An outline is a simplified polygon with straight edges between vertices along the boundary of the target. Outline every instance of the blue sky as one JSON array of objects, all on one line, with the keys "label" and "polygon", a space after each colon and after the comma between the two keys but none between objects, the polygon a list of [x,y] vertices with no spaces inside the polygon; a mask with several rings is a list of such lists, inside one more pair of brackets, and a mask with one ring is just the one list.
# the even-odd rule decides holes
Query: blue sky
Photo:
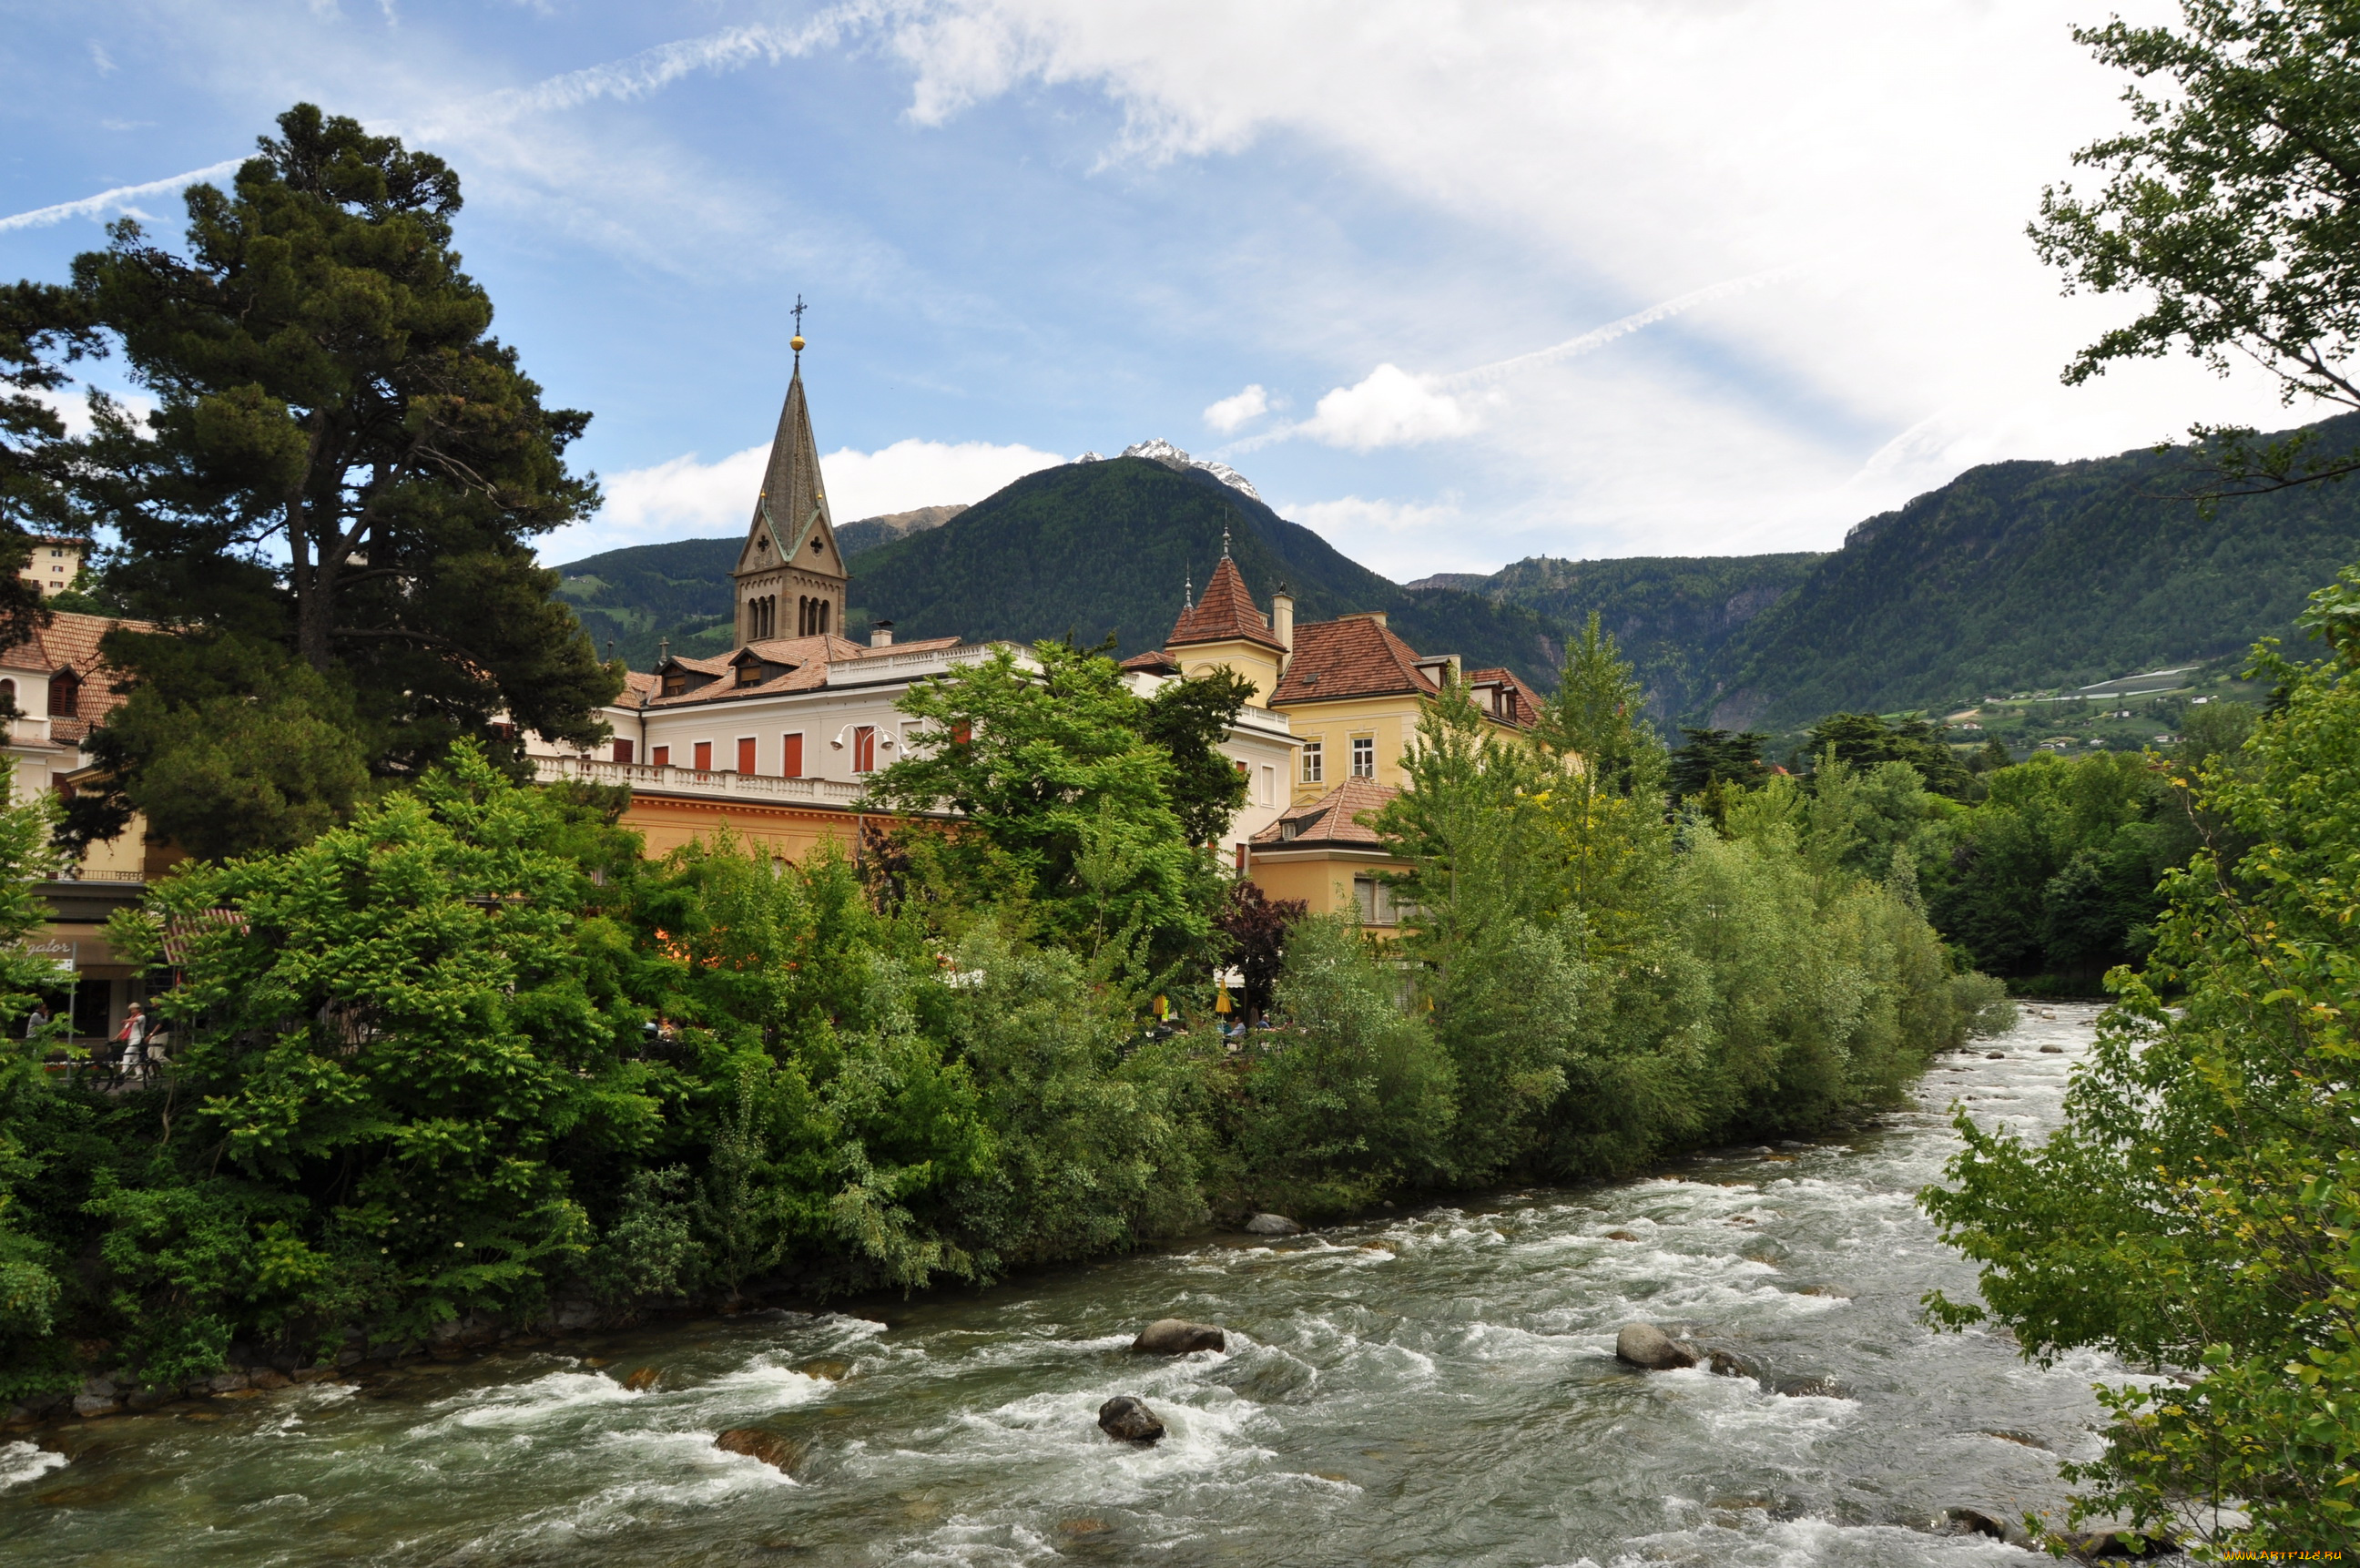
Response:
[{"label": "blue sky", "polygon": [[2067,36],[2113,8],[2101,1],[1830,2],[1321,0],[854,0],[842,5],[241,0],[0,4],[0,273],[53,279],[124,210],[178,233],[172,188],[111,195],[241,157],[286,104],[306,98],[445,155],[464,181],[459,244],[550,399],[596,414],[579,457],[606,482],[606,510],[549,543],[546,558],[740,528],[786,378],[792,299],[808,301],[806,376],[838,518],[980,497],[1029,467],[1158,435],[1240,467],[1280,510],[1397,579],[1519,559],[1834,547],[1848,526],[1984,460],[2111,453],[2211,420],[2290,423],[2264,386],[2161,363],[2069,391],[2056,378],[2070,352],[2130,307],[2060,296],[2021,234],[2044,183],[2070,176],[2070,150],[2118,123],[2117,87]]}]

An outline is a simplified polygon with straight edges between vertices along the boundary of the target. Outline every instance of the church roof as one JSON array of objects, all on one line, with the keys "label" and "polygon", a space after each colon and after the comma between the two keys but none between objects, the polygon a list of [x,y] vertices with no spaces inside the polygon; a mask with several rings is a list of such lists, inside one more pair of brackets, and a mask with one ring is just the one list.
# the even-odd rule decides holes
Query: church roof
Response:
[{"label": "church roof", "polygon": [[[783,405],[736,576],[787,563],[824,576],[844,576],[843,564],[834,545],[832,515],[829,511],[798,357]],[[825,547],[819,554],[811,551],[815,533]]]},{"label": "church roof", "polygon": [[1284,651],[1262,613],[1257,609],[1235,564],[1226,554],[1219,561],[1199,600],[1182,614],[1166,641],[1167,649],[1191,643],[1241,640],[1259,642],[1273,650]]},{"label": "church roof", "polygon": [[[796,638],[759,640],[727,654],[706,657],[673,656],[667,663],[713,678],[694,689],[670,696],[661,696],[661,672],[629,674],[626,704],[638,696],[638,706],[651,709],[673,709],[721,701],[776,696],[815,689],[828,684],[832,666],[853,680],[861,678],[860,663],[898,654],[933,652],[959,645],[956,637],[915,640],[878,648],[827,634]],[[781,666],[780,672],[752,685],[738,685],[738,670],[749,655],[761,663]]]}]

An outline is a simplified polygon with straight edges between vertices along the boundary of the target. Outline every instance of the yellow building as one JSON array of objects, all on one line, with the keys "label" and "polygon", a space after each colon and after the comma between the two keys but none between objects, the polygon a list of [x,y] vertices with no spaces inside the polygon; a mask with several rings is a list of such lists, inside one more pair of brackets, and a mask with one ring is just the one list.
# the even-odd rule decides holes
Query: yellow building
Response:
[{"label": "yellow building", "polygon": [[1539,716],[1539,696],[1505,668],[1464,671],[1456,654],[1422,655],[1390,630],[1384,611],[1360,612],[1297,626],[1293,598],[1283,585],[1273,593],[1268,617],[1256,606],[1239,569],[1225,551],[1201,598],[1185,609],[1159,657],[1192,678],[1226,667],[1255,685],[1255,701],[1284,716],[1299,747],[1288,811],[1252,836],[1243,864],[1268,896],[1306,899],[1315,912],[1332,914],[1357,903],[1365,923],[1384,927],[1395,924],[1380,872],[1404,869],[1385,857],[1374,835],[1357,822],[1409,783],[1401,762],[1413,747],[1422,712],[1449,686],[1462,685],[1492,727],[1504,735],[1522,732]]},{"label": "yellow building", "polygon": [[28,561],[19,570],[19,577],[38,584],[45,597],[65,591],[77,581],[88,546],[82,541],[67,537],[36,536],[30,541],[32,547]]}]

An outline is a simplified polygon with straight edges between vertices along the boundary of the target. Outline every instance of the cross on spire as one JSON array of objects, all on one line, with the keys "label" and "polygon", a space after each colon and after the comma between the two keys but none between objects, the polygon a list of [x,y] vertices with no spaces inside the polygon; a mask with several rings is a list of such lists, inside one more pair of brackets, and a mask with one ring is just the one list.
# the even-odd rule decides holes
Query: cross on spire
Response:
[{"label": "cross on spire", "polygon": [[801,336],[801,320],[807,308],[799,292],[796,302],[792,311],[795,324],[794,335]]}]

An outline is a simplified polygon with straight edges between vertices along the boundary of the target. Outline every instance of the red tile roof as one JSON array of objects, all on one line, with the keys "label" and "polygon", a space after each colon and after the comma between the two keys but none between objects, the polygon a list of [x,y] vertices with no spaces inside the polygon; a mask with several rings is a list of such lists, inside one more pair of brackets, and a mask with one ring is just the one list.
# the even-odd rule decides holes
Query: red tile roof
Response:
[{"label": "red tile roof", "polygon": [[1152,650],[1120,662],[1121,669],[1156,674],[1177,674],[1181,667],[1170,653],[1161,650]]},{"label": "red tile roof", "polygon": [[1498,683],[1515,695],[1511,710],[1492,715],[1502,721],[1515,724],[1520,728],[1529,727],[1535,721],[1540,712],[1543,699],[1537,692],[1510,670],[1495,667],[1469,673],[1464,678],[1469,686],[1476,686],[1490,683]]},{"label": "red tile roof", "polygon": [[57,610],[49,626],[37,630],[29,639],[0,653],[0,668],[37,671],[52,677],[70,672],[80,678],[72,713],[50,717],[50,736],[58,742],[80,742],[93,726],[125,700],[99,651],[100,639],[117,627],[141,632],[157,630],[152,623]]},{"label": "red tile roof", "polygon": [[1251,843],[1260,848],[1300,848],[1341,847],[1367,849],[1384,848],[1384,840],[1360,818],[1375,814],[1402,791],[1367,779],[1349,778],[1312,804],[1291,806],[1275,821],[1252,836]]},{"label": "red tile roof", "polygon": [[[668,709],[725,700],[770,696],[815,689],[827,683],[830,666],[850,666],[847,674],[858,679],[860,663],[905,653],[935,652],[960,645],[956,636],[917,640],[875,648],[830,633],[798,638],[762,640],[724,655],[706,657],[674,656],[669,663],[715,678],[694,689],[673,696],[661,696],[661,673],[630,674],[623,705]],[[738,660],[746,652],[773,665],[792,666],[752,685],[737,685]]]},{"label": "red tile roof", "polygon": [[1285,672],[1269,703],[1279,708],[1291,704],[1394,694],[1431,696],[1440,688],[1415,666],[1418,654],[1370,615],[1352,615],[1335,620],[1300,624],[1295,630],[1295,648]]},{"label": "red tile roof", "polygon": [[1181,615],[1167,641],[1167,648],[1199,642],[1243,639],[1283,651],[1265,617],[1255,606],[1240,574],[1230,557],[1223,555],[1198,601]]}]

